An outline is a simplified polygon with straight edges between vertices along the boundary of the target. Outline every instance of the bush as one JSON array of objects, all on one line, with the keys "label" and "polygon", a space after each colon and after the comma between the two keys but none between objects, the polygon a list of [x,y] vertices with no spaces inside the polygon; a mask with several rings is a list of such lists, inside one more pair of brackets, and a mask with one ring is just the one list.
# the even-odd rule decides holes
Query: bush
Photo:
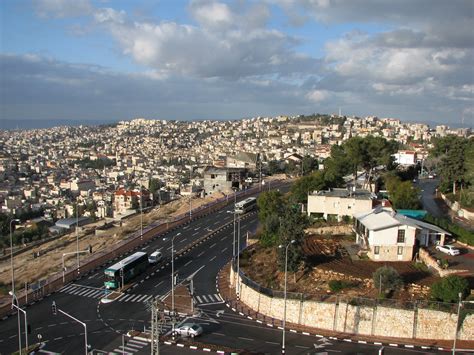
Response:
[{"label": "bush", "polygon": [[439,301],[452,303],[457,302],[459,298],[458,294],[461,293],[463,300],[469,293],[469,284],[466,279],[456,275],[450,275],[436,282],[431,286],[430,295],[432,299]]},{"label": "bush", "polygon": [[392,267],[384,266],[377,269],[373,274],[373,278],[374,284],[377,289],[381,290],[381,294],[387,295],[389,293],[397,290],[403,286],[403,281],[397,271]]},{"label": "bush", "polygon": [[351,287],[351,285],[349,282],[342,280],[330,280],[328,284],[331,291],[334,292],[338,292],[346,288]]}]

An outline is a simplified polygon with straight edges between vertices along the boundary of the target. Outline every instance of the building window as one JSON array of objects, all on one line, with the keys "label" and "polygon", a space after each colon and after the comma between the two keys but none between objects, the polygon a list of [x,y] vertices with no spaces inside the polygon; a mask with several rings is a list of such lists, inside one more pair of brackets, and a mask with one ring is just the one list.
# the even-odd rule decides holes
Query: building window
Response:
[{"label": "building window", "polygon": [[378,246],[374,246],[374,255],[379,255],[380,249],[380,247]]},{"label": "building window", "polygon": [[403,255],[403,247],[401,246],[399,246],[397,252],[398,255]]},{"label": "building window", "polygon": [[405,230],[398,230],[397,243],[404,243],[405,241]]}]

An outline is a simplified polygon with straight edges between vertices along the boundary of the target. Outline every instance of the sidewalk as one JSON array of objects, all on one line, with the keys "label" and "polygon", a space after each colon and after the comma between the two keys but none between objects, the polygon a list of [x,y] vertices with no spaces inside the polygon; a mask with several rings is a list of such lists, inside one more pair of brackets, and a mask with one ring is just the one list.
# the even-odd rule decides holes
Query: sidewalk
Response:
[{"label": "sidewalk", "polygon": [[[348,342],[367,344],[384,345],[409,348],[420,347],[424,349],[451,350],[453,345],[453,341],[439,340],[378,337],[337,332],[286,322],[286,327],[287,331],[307,335],[323,336],[333,340],[340,340]],[[282,329],[282,321],[259,313],[252,309],[236,298],[235,289],[230,286],[230,262],[225,267],[220,270],[217,281],[218,289],[227,306],[240,315],[252,319],[261,324],[280,329]],[[457,340],[456,347],[459,351],[463,350],[474,351],[474,341]]]}]

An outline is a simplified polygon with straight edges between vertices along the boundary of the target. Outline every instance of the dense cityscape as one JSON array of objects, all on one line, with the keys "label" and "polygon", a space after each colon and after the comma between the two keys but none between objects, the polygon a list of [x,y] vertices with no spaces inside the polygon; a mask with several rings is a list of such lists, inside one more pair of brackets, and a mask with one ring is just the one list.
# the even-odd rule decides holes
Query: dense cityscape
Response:
[{"label": "dense cityscape", "polygon": [[376,355],[474,353],[474,2],[470,0],[176,0],[172,1],[38,0],[2,0],[0,4],[2,38],[0,48],[0,354],[99,355],[287,354],[294,355],[361,354]]}]

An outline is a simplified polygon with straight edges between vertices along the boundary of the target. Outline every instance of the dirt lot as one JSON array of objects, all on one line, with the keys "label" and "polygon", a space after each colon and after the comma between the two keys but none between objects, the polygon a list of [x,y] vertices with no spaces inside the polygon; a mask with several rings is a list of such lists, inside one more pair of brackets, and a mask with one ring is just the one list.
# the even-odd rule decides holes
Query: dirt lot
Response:
[{"label": "dirt lot", "polygon": [[[337,293],[351,296],[377,298],[378,292],[373,286],[372,275],[375,270],[384,265],[393,266],[404,279],[405,287],[393,295],[394,298],[406,301],[425,299],[429,291],[429,286],[438,278],[422,268],[411,263],[401,262],[393,262],[381,263],[368,260],[362,260],[352,261],[341,245],[341,237],[327,237],[311,235],[305,240],[304,249],[307,259],[307,268],[298,272],[294,275],[289,273],[288,282],[288,291],[320,295],[332,294],[328,284],[330,280],[339,280],[348,282],[351,286],[340,291]],[[242,269],[248,276],[262,285],[269,288],[283,290],[284,273],[277,269],[277,251],[273,249],[264,249],[258,245],[242,259],[243,263]]]},{"label": "dirt lot", "polygon": [[[76,251],[76,238],[75,233],[70,233],[62,237],[44,244],[40,246],[14,257],[15,279],[17,289],[22,289],[25,282],[31,282],[43,279],[61,270],[62,254]],[[94,252],[103,250],[123,240],[126,235],[140,228],[140,214],[127,219],[123,222],[121,227],[115,227],[108,229],[101,235],[97,236],[93,233],[88,235],[84,235],[84,231],[79,232],[79,250],[84,250],[91,244]],[[153,222],[159,220],[166,221],[171,217],[176,216],[189,211],[189,198],[186,197],[155,209],[143,215],[143,223],[144,227]],[[11,277],[10,258],[0,263],[0,282],[8,285],[11,281]],[[219,193],[203,198],[192,198],[192,204],[193,208],[211,202],[225,195]],[[76,264],[76,254],[65,256],[65,262],[66,266],[71,266]],[[40,252],[40,257],[34,258],[33,254]],[[95,227],[103,225],[104,222],[97,222]],[[81,255],[81,259],[87,257],[90,255]],[[94,226],[87,226],[87,228],[94,228]]]}]

